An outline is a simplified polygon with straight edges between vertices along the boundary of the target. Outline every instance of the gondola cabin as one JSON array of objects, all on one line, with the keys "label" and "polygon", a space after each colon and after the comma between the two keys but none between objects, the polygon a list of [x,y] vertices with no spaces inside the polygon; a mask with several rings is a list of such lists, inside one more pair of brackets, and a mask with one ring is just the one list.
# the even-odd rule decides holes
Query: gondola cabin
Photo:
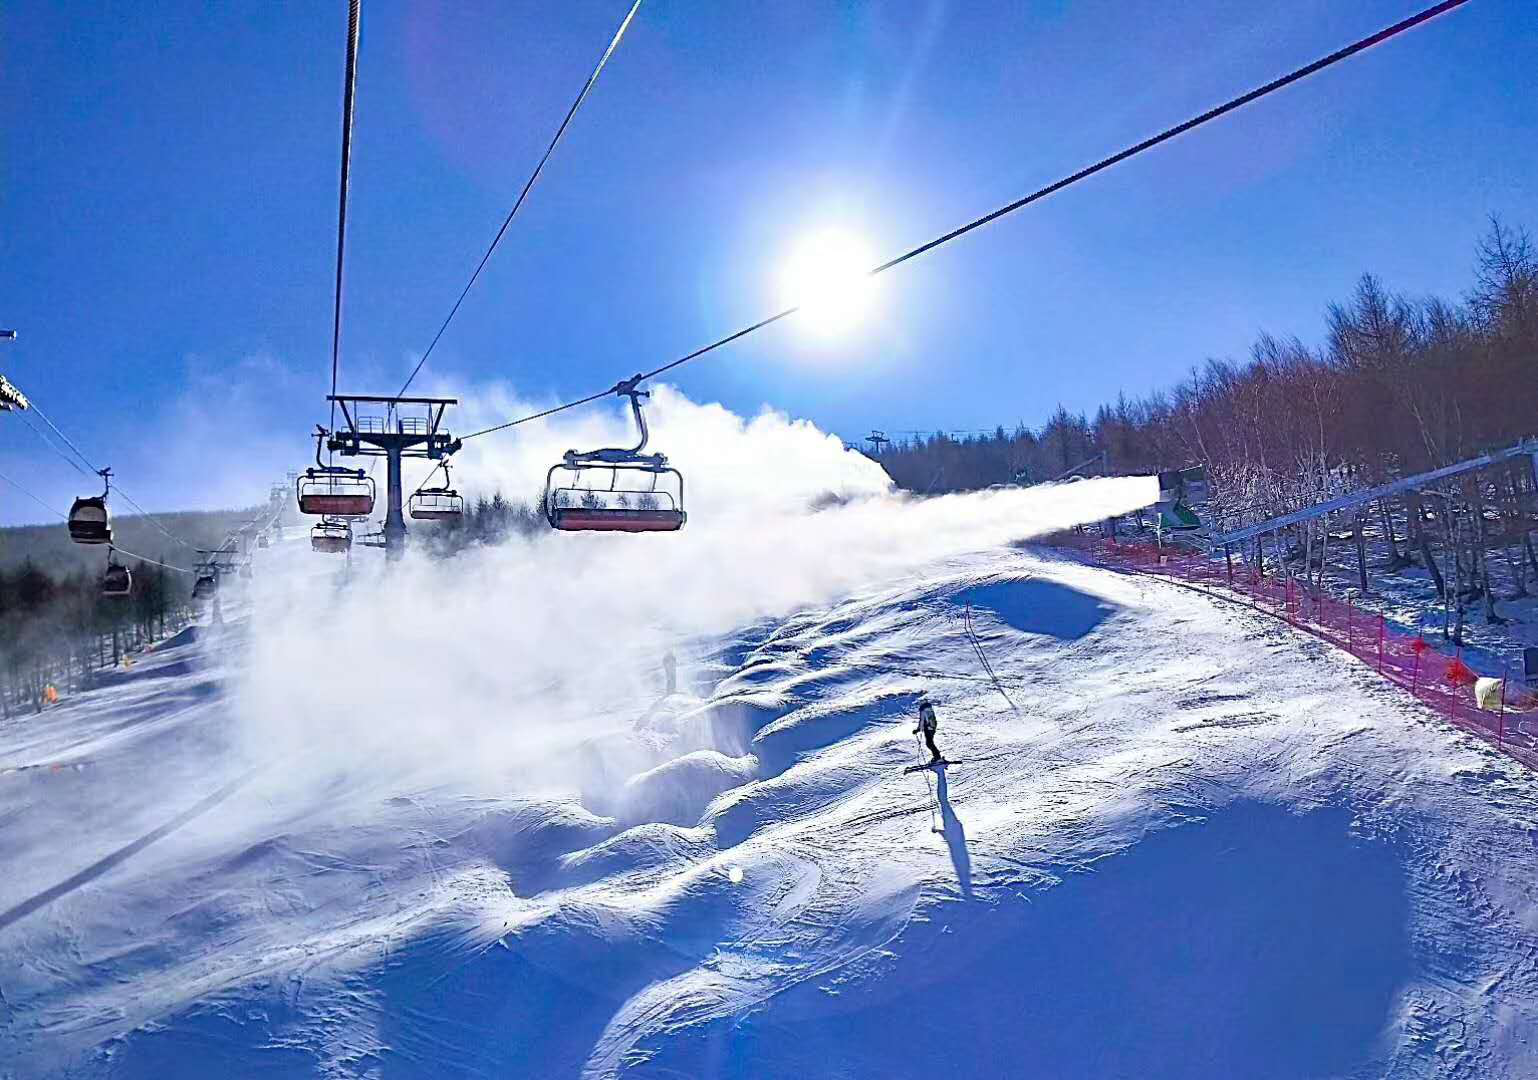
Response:
[{"label": "gondola cabin", "polygon": [[128,567],[115,563],[108,563],[102,581],[102,593],[106,596],[115,597],[128,596],[132,590],[132,576]]},{"label": "gondola cabin", "polygon": [[111,544],[113,536],[105,496],[76,498],[72,505],[68,518],[68,530],[73,542],[83,544]]}]

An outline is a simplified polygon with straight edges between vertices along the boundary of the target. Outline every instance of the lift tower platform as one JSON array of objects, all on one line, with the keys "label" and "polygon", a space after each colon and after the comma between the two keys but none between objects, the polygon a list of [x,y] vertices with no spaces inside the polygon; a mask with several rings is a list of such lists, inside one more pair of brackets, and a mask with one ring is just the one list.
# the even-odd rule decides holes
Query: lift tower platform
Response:
[{"label": "lift tower platform", "polygon": [[[385,457],[387,464],[387,509],[383,532],[386,555],[389,560],[399,559],[404,550],[406,531],[403,510],[401,462],[406,457],[440,460],[460,450],[461,442],[442,429],[442,418],[447,407],[459,403],[453,398],[419,398],[353,395],[331,395],[327,397],[341,409],[345,424],[328,437],[327,449],[345,456]],[[364,415],[365,410],[377,411],[382,406],[385,415]]]}]

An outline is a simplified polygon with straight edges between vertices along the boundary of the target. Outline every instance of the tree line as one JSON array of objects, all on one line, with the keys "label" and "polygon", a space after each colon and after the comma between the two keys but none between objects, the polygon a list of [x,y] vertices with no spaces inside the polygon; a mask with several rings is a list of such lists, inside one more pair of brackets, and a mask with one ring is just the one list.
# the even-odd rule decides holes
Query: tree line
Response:
[{"label": "tree line", "polygon": [[[1408,297],[1363,273],[1351,297],[1327,305],[1325,341],[1313,347],[1298,338],[1260,334],[1244,360],[1208,360],[1170,389],[1135,399],[1122,395],[1088,415],[1059,407],[1043,426],[957,440],[941,435],[889,445],[875,455],[900,487],[919,492],[943,492],[1054,479],[1086,462],[1081,474],[1136,474],[1197,464],[1206,466],[1214,495],[1209,515],[1225,528],[1262,520],[1339,495],[1448,465],[1538,434],[1538,250],[1527,231],[1493,218],[1475,246],[1473,282],[1462,298]],[[1423,566],[1461,635],[1465,606],[1478,602],[1489,621],[1498,621],[1492,559],[1510,596],[1525,596],[1538,571],[1531,534],[1538,521],[1538,500],[1530,458],[1354,511],[1343,521],[1324,520],[1286,532],[1271,556],[1276,565],[1322,576],[1331,539],[1357,549],[1361,589],[1368,591],[1367,537],[1391,552],[1391,567]],[[1244,554],[1264,564],[1267,553],[1258,547]]]},{"label": "tree line", "polygon": [[97,670],[119,664],[123,655],[185,623],[192,615],[187,586],[162,568],[146,565],[133,567],[131,591],[125,596],[103,596],[100,574],[81,572],[54,575],[27,559],[18,568],[0,571],[0,715],[8,719],[18,711],[42,708],[50,685],[62,693],[88,686]]},{"label": "tree line", "polygon": [[435,523],[431,529],[421,530],[417,535],[426,545],[429,552],[440,557],[450,557],[474,545],[495,545],[513,536],[530,538],[549,530],[539,506],[539,499],[531,501],[511,500],[497,492],[488,497],[484,495],[467,504],[462,515],[458,518]]},{"label": "tree line", "polygon": [[1436,297],[1413,299],[1391,291],[1373,274],[1363,274],[1351,298],[1327,306],[1327,340],[1314,348],[1297,338],[1260,334],[1244,361],[1209,359],[1175,387],[1139,398],[1122,395],[1088,415],[1059,407],[1038,430],[1023,426],[957,439],[943,433],[891,443],[875,455],[900,487],[920,492],[972,490],[1000,483],[1042,482],[1104,452],[1112,473],[1133,474],[1202,463],[1225,490],[1256,484],[1325,486],[1322,474],[1346,465],[1373,479],[1420,472],[1532,434],[1538,421],[1538,251],[1527,232],[1493,219],[1475,251],[1475,281],[1459,302]]}]

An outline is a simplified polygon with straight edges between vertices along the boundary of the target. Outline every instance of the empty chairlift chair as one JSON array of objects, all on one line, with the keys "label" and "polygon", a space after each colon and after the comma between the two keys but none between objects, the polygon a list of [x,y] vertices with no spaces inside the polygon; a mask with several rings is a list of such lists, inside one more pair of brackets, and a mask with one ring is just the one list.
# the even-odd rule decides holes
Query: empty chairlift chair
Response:
[{"label": "empty chairlift chair", "polygon": [[546,519],[554,529],[565,531],[652,532],[679,530],[688,519],[683,507],[683,477],[677,470],[669,466],[665,454],[642,454],[649,437],[640,399],[650,395],[636,389],[637,377],[615,386],[615,393],[629,397],[641,441],[633,448],[607,448],[587,452],[567,451],[562,462],[549,469],[543,503]]},{"label": "empty chairlift chair", "polygon": [[311,530],[312,551],[324,553],[348,553],[352,544],[352,531],[348,522],[324,519]]},{"label": "empty chairlift chair", "polygon": [[105,485],[102,495],[78,498],[73,502],[68,517],[68,531],[73,542],[84,544],[111,544],[113,536],[107,502],[110,486],[111,469],[107,468],[100,471]]},{"label": "empty chairlift chair", "polygon": [[366,517],[372,513],[374,506],[374,482],[362,469],[352,470],[339,467],[310,467],[295,483],[299,510],[305,514],[335,517]]},{"label": "empty chairlift chair", "polygon": [[442,485],[433,487],[423,486],[413,493],[408,500],[408,513],[413,519],[422,520],[457,521],[463,517],[464,500],[450,485],[449,467],[446,461],[441,465],[445,477]]}]

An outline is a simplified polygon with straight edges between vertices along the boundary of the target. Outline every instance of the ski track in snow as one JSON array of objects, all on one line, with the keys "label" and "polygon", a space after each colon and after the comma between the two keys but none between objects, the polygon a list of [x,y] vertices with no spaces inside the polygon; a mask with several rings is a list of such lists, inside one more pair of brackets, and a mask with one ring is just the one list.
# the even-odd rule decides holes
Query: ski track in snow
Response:
[{"label": "ski track in snow", "polygon": [[[240,652],[240,626],[163,648],[108,685],[0,729],[0,771],[51,762],[89,767],[0,773],[0,910],[25,912],[0,928],[0,1077],[328,1076],[755,1077],[773,1076],[1518,1077],[1538,1075],[1538,827],[1535,777],[1437,719],[1348,657],[1276,623],[1146,578],[1123,577],[1033,548],[949,560],[916,577],[742,630],[699,659],[710,686],[643,703],[570,754],[582,791],[539,793],[510,770],[504,790],[385,790],[367,776],[340,775],[317,802],[292,802],[272,780],[281,767],[224,754],[222,675]],[[937,699],[948,769],[902,774],[919,756],[910,728],[919,690]],[[164,837],[154,831],[255,766],[265,770]],[[31,910],[25,906],[102,859],[107,869]],[[982,668],[962,615],[968,604],[978,641],[1018,712]]]}]

